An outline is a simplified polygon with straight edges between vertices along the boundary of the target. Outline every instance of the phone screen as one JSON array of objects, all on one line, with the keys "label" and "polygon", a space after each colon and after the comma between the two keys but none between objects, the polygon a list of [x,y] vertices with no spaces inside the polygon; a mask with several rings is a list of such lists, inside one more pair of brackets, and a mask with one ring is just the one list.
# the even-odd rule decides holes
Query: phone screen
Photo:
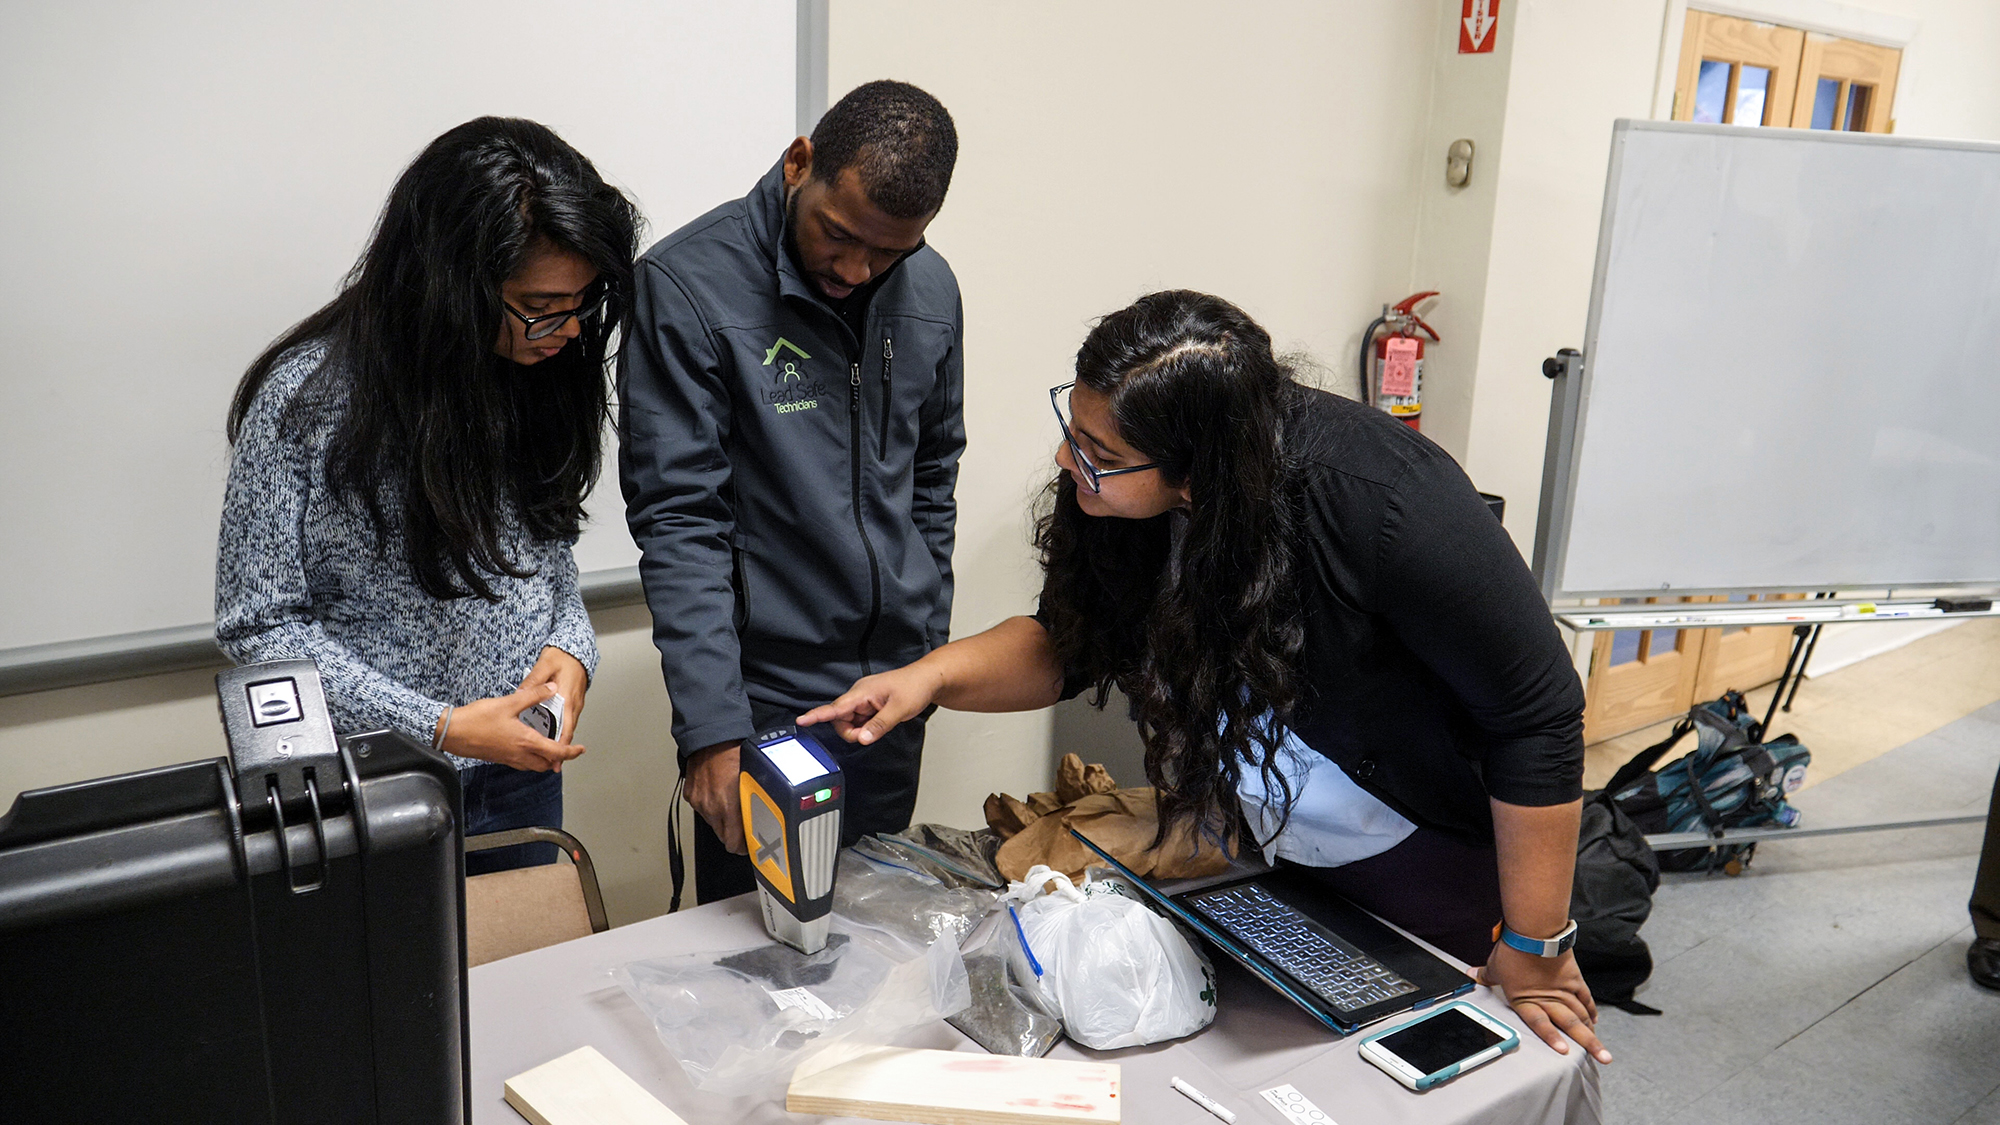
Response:
[{"label": "phone screen", "polygon": [[1437,1015],[1385,1036],[1376,1042],[1408,1063],[1422,1074],[1433,1074],[1501,1042],[1504,1037],[1455,1008],[1450,1008]]}]

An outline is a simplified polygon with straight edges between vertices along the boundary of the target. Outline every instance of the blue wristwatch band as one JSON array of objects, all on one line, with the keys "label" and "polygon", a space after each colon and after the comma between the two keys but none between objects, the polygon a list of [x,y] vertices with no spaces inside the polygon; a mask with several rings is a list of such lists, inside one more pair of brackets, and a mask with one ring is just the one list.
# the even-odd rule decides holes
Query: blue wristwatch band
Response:
[{"label": "blue wristwatch band", "polygon": [[1553,938],[1544,940],[1529,938],[1513,930],[1503,922],[1501,929],[1501,939],[1503,943],[1519,951],[1543,958],[1555,958],[1570,950],[1574,944],[1578,927],[1574,920],[1570,920],[1567,926]]}]

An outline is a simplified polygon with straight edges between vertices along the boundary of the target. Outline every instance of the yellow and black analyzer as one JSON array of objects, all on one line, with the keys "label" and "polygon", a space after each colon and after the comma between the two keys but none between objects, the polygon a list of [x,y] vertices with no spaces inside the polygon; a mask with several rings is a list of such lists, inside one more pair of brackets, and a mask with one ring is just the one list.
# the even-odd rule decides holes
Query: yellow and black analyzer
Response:
[{"label": "yellow and black analyzer", "polygon": [[806,732],[787,727],[760,734],[741,748],[740,794],[745,837],[759,886],[759,897],[766,928],[773,938],[808,954],[820,951],[827,943],[844,799],[843,776],[822,746]]}]

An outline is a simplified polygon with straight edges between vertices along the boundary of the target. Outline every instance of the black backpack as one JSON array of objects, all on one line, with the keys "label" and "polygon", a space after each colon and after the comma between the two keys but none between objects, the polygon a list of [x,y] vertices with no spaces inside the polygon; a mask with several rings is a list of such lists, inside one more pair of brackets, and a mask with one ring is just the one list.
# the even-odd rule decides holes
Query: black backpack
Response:
[{"label": "black backpack", "polygon": [[[1716,833],[1728,828],[1796,825],[1800,814],[1784,798],[1803,783],[1811,753],[1789,734],[1765,742],[1741,692],[1731,690],[1716,700],[1695,706],[1666,739],[1644,751],[1623,766],[1603,789],[1644,835],[1701,831]],[[1755,843],[1664,850],[1658,853],[1659,868],[1668,871],[1713,870],[1720,867],[1735,875],[1752,859]],[[1698,733],[1698,746],[1687,755],[1655,771],[1651,767],[1692,730]]]},{"label": "black backpack", "polygon": [[1659,882],[1659,866],[1641,831],[1603,789],[1585,794],[1570,913],[1578,927],[1573,951],[1577,965],[1596,1000],[1638,1015],[1657,1015],[1659,1011],[1632,999],[1635,989],[1649,978],[1653,964],[1646,941],[1637,932],[1650,914],[1652,895]]}]

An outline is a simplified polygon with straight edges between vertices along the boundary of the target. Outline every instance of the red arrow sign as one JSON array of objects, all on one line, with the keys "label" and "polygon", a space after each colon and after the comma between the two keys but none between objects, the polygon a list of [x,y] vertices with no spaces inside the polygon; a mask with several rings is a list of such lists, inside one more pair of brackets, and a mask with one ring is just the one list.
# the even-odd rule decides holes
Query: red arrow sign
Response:
[{"label": "red arrow sign", "polygon": [[1500,0],[1463,0],[1458,49],[1459,53],[1488,53],[1493,51],[1497,35],[1493,34],[1497,23]]}]

